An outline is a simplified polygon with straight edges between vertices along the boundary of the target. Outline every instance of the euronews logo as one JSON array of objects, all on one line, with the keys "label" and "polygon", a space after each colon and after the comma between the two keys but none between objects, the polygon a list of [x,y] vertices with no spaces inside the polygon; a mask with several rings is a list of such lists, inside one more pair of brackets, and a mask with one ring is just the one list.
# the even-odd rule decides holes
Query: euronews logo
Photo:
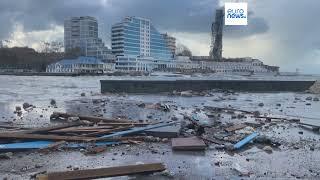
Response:
[{"label": "euronews logo", "polygon": [[225,25],[246,25],[248,24],[247,19],[247,3],[225,3]]}]

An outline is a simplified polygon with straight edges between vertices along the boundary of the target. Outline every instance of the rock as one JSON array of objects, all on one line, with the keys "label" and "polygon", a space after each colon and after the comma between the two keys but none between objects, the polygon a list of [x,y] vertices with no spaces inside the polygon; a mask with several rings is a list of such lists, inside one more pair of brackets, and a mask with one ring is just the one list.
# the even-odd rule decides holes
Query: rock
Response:
[{"label": "rock", "polygon": [[176,121],[179,119],[175,116],[174,115],[171,119],[171,120]]},{"label": "rock", "polygon": [[307,101],[311,101],[313,98],[310,96],[306,98]]},{"label": "rock", "polygon": [[15,107],[16,111],[21,111],[22,110],[20,106],[17,106]]},{"label": "rock", "polygon": [[25,102],[24,104],[23,102],[23,109],[26,109],[24,110],[31,108],[29,107],[33,107],[34,106],[30,104]]},{"label": "rock", "polygon": [[138,107],[145,108],[146,104],[145,103],[142,103],[138,104]]},{"label": "rock", "polygon": [[52,100],[51,98],[50,103],[52,106],[56,106],[56,102],[53,98]]},{"label": "rock", "polygon": [[313,97],[313,101],[319,101],[319,98],[315,97],[314,99]]},{"label": "rock", "polygon": [[6,152],[8,153],[4,153],[0,154],[0,159],[11,159],[13,155],[13,153],[11,152]]},{"label": "rock", "polygon": [[263,149],[264,151],[268,153],[272,153],[273,150],[271,146],[265,146]]},{"label": "rock", "polygon": [[264,135],[261,135],[259,136],[254,139],[254,142],[265,144],[272,144],[272,140],[271,139]]},{"label": "rock", "polygon": [[264,103],[259,103],[258,105],[259,107],[263,107],[264,105]]},{"label": "rock", "polygon": [[182,91],[180,94],[181,96],[186,97],[192,97],[192,91]]},{"label": "rock", "polygon": [[297,133],[302,134],[303,134],[303,131],[300,131]]},{"label": "rock", "polygon": [[70,122],[75,122],[80,120],[80,118],[78,117],[68,117],[67,121]]},{"label": "rock", "polygon": [[253,113],[254,117],[259,117],[260,116],[260,112],[258,111],[254,111]]},{"label": "rock", "polygon": [[79,94],[83,97],[87,95],[84,93]]}]

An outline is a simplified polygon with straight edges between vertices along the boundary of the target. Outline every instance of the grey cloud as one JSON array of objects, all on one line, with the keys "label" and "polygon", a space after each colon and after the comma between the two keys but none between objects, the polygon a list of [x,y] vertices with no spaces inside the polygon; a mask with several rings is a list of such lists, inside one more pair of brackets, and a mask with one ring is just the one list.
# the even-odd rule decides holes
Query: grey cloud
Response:
[{"label": "grey cloud", "polygon": [[225,26],[225,27],[224,31],[227,38],[240,38],[249,36],[255,34],[260,34],[265,33],[269,30],[269,26],[267,22],[264,18],[260,17],[255,17],[253,13],[249,13],[248,20],[248,25],[246,26]]},{"label": "grey cloud", "polygon": [[[154,23],[156,27],[164,31],[175,32],[202,33],[210,33],[210,28],[214,15],[214,11],[218,6],[219,0],[140,0],[107,0],[105,7],[100,0],[91,1],[83,0],[56,0],[52,1],[36,0],[0,0],[0,18],[5,14],[11,17],[12,21],[16,23],[20,23],[24,26],[24,30],[28,32],[31,31],[44,30],[52,28],[52,25],[63,25],[63,21],[66,17],[75,16],[88,15],[97,17],[100,23],[103,23],[105,28],[110,29],[111,25],[119,21],[125,16],[140,16],[150,18]],[[2,28],[1,36],[5,36],[9,34],[12,29],[13,24],[9,22],[10,18],[2,18],[0,23],[9,26],[6,28]],[[263,27],[264,20],[256,19],[255,20],[259,26],[257,28]],[[245,31],[247,35],[261,31],[260,29],[256,30]],[[255,25],[249,28],[255,28]]]}]

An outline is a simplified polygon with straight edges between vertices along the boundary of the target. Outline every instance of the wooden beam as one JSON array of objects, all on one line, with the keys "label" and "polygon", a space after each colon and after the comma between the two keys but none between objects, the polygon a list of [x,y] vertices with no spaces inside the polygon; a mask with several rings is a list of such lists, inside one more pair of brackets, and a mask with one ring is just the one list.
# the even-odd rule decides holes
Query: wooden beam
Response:
[{"label": "wooden beam", "polygon": [[51,116],[51,118],[64,117],[62,118],[75,117],[79,117],[80,120],[84,120],[96,123],[103,121],[101,122],[108,122],[121,123],[119,122],[124,123],[130,123],[130,121],[129,120],[119,119],[113,119],[100,117],[90,116],[85,116],[73,114],[57,112],[54,112]]},{"label": "wooden beam", "polygon": [[98,123],[98,126],[123,126],[130,125],[139,126],[143,126],[150,125],[150,123],[139,123],[134,122],[130,123]]},{"label": "wooden beam", "polygon": [[101,131],[85,134],[79,136],[81,137],[85,136],[89,136],[93,137],[91,136],[103,135],[118,131],[128,130],[129,129],[135,127],[133,126],[126,126],[124,127],[120,126],[120,127],[112,129],[100,130]]},{"label": "wooden beam", "polygon": [[64,124],[48,127],[38,128],[27,130],[20,131],[16,131],[16,133],[26,134],[39,133],[45,133],[49,131],[60,129],[67,128],[71,127],[78,126],[82,125],[84,123],[78,122],[73,122],[71,123]]},{"label": "wooden beam", "polygon": [[224,129],[226,130],[224,131],[231,132],[235,131],[241,129],[242,129],[248,126],[244,124],[236,124],[238,125],[234,125]]},{"label": "wooden beam", "polygon": [[88,138],[90,137],[67,136],[49,135],[35,134],[31,134],[13,133],[0,133],[0,139],[18,139],[31,140],[29,139],[36,140],[46,140],[63,141],[87,141],[95,137]]},{"label": "wooden beam", "polygon": [[163,163],[153,163],[151,164],[130,165],[126,166],[111,167],[103,168],[92,169],[82,170],[69,171],[61,172],[53,172],[49,173],[46,175],[41,175],[37,176],[37,179],[40,180],[46,179],[51,180],[58,180],[56,179],[63,180],[85,179],[92,179],[110,177],[123,176],[139,174],[151,173],[164,171],[166,169]]}]

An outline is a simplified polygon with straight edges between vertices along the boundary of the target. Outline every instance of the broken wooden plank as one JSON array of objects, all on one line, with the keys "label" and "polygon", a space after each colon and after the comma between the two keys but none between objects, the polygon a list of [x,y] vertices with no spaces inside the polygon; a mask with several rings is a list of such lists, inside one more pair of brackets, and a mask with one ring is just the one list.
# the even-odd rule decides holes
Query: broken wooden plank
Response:
[{"label": "broken wooden plank", "polygon": [[115,167],[99,168],[95,169],[79,170],[72,171],[58,172],[53,172],[37,177],[38,180],[42,179],[55,180],[59,179],[60,180],[65,180],[84,179],[88,179],[103,178],[108,177],[125,176],[144,173],[142,174],[149,173],[160,172],[165,170],[166,169],[163,163],[153,163],[151,164],[143,164],[135,165],[121,166]]},{"label": "broken wooden plank", "polygon": [[108,122],[121,123],[119,122],[124,123],[130,123],[130,121],[129,120],[119,119],[113,119],[100,117],[90,116],[85,116],[73,114],[64,113],[58,112],[54,112],[51,116],[50,118],[56,118],[61,117],[65,118],[72,117],[79,117],[80,120],[84,120],[96,123],[103,121],[101,122]]},{"label": "broken wooden plank", "polygon": [[177,122],[166,122],[168,123],[164,123],[153,125],[148,125],[150,126],[136,128],[129,130],[118,132],[107,135],[105,135],[101,137],[94,139],[92,140],[101,140],[111,138],[113,137],[126,135],[131,134],[138,133],[146,130],[158,128],[172,125],[179,123]]},{"label": "broken wooden plank", "polygon": [[226,130],[224,131],[231,132],[235,131],[241,129],[242,129],[248,126],[244,124],[236,124],[238,125],[234,125],[224,129]]},{"label": "broken wooden plank", "polygon": [[86,134],[80,135],[81,137],[85,136],[89,136],[93,137],[94,136],[103,135],[114,132],[126,130],[133,128],[133,126],[126,126],[124,127],[120,126],[120,127],[112,129],[101,130],[96,132]]},{"label": "broken wooden plank", "polygon": [[253,132],[253,133],[243,139],[237,143],[233,146],[235,150],[238,149],[239,149],[245,145],[250,142],[259,135],[257,132]]},{"label": "broken wooden plank", "polygon": [[17,133],[26,134],[39,133],[43,133],[54,130],[66,128],[70,127],[79,126],[83,124],[84,123],[78,122],[70,122],[72,123],[63,124],[49,127],[37,128],[28,130],[20,131],[15,132]]},{"label": "broken wooden plank", "polygon": [[87,141],[93,138],[95,137],[88,138],[90,137],[67,136],[51,135],[33,134],[12,133],[0,133],[0,139],[15,139],[32,140],[46,140],[63,141]]},{"label": "broken wooden plank", "polygon": [[205,150],[206,146],[206,145],[203,140],[196,137],[191,137],[187,138],[173,138],[171,141],[172,145],[172,149],[175,150],[187,150],[185,151],[192,150]]},{"label": "broken wooden plank", "polygon": [[130,123],[98,123],[98,126],[124,126],[128,125],[139,126],[146,126],[151,124],[149,123],[141,123],[134,122]]},{"label": "broken wooden plank", "polygon": [[88,133],[100,131],[107,130],[109,130],[113,128],[112,126],[105,126],[101,127],[75,127],[60,129],[51,131],[49,132],[56,133]]}]

